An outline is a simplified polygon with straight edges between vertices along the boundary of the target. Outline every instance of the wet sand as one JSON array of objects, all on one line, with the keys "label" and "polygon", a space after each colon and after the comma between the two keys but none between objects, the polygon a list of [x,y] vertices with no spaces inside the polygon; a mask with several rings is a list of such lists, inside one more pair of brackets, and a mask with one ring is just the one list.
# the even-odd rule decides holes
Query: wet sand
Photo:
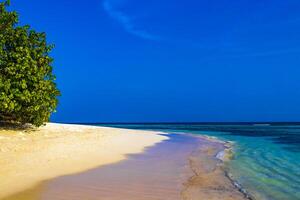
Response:
[{"label": "wet sand", "polygon": [[223,168],[223,162],[219,159],[215,157],[227,148],[225,143],[218,141],[205,138],[178,134],[168,134],[169,139],[148,148],[144,153],[130,155],[126,160],[113,164],[100,167],[78,174],[68,176],[64,176],[48,181],[42,183],[36,187],[5,199],[10,200],[16,199],[21,200],[125,200],[211,200],[239,200],[246,199],[244,195],[235,188],[231,182],[225,175]]}]

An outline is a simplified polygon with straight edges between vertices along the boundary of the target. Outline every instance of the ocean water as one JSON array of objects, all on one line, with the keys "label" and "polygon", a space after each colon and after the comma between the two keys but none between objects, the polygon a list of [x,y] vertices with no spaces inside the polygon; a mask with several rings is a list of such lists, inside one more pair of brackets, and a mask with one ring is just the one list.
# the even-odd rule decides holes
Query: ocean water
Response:
[{"label": "ocean water", "polygon": [[104,124],[108,126],[134,129],[157,130],[167,132],[196,134],[212,136],[219,138],[219,139],[233,142],[233,147],[234,155],[231,161],[226,164],[226,169],[233,179],[241,185],[254,199],[261,200],[300,200],[300,125],[287,124],[281,125],[275,124],[270,124],[224,125],[185,124]]}]

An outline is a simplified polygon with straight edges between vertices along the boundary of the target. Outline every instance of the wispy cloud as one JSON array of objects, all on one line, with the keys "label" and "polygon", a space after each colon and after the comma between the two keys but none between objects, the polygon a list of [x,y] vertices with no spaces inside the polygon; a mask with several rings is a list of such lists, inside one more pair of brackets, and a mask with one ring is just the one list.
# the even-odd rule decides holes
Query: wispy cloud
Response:
[{"label": "wispy cloud", "polygon": [[111,1],[109,0],[104,0],[103,3],[104,10],[106,11],[109,16],[121,24],[127,32],[134,35],[144,39],[153,40],[157,40],[161,39],[157,36],[148,32],[149,31],[138,29],[134,23],[133,17],[132,17],[117,9],[115,7]]}]

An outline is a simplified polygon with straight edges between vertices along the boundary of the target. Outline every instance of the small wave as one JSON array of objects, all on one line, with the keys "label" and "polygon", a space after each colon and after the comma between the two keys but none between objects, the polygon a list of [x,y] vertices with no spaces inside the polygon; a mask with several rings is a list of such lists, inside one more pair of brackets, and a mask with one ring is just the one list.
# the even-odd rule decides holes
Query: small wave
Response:
[{"label": "small wave", "polygon": [[216,156],[217,159],[224,161],[225,154],[225,150],[221,150],[223,151],[218,152]]},{"label": "small wave", "polygon": [[[224,146],[225,148],[221,151],[218,152],[215,157],[223,162],[223,163],[232,159],[233,155],[233,142],[229,141],[227,141]],[[234,187],[238,189],[245,197],[247,199],[251,200],[255,200],[255,198],[244,188],[242,186],[237,180],[235,180],[233,176],[224,168],[223,170],[224,170],[225,175],[230,181]]]},{"label": "small wave", "polygon": [[233,178],[233,177],[228,171],[224,170],[225,174],[225,175],[238,190],[243,194],[244,194],[245,198],[246,198],[250,200],[255,200],[255,198],[244,188],[243,188],[241,184]]},{"label": "small wave", "polygon": [[224,144],[224,149],[218,152],[215,157],[219,160],[222,160],[220,161],[225,162],[231,160],[233,157],[233,145],[234,143],[230,141],[226,141]]}]

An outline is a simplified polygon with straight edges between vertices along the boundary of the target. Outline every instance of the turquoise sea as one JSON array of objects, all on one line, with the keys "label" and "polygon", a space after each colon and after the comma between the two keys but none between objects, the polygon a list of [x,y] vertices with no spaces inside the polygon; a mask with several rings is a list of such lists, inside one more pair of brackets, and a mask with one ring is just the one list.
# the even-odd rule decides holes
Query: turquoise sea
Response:
[{"label": "turquoise sea", "polygon": [[294,124],[204,124],[198,124],[194,123],[192,124],[104,124],[107,126],[135,129],[158,130],[171,133],[169,132],[196,134],[212,136],[216,137],[220,139],[233,142],[234,157],[230,162],[226,163],[226,168],[232,179],[238,183],[253,199],[260,200],[300,200],[300,125]]}]

